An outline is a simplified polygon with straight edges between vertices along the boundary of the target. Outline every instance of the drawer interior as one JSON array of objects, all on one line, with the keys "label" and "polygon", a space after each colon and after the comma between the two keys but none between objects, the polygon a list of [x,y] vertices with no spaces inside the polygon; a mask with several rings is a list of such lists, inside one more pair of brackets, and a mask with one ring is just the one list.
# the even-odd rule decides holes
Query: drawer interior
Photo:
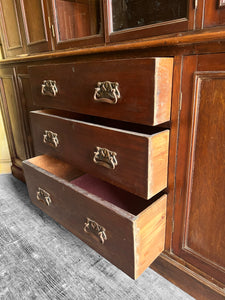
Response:
[{"label": "drawer interior", "polygon": [[139,124],[135,124],[128,122],[116,120],[111,119],[107,118],[93,116],[80,114],[78,113],[68,111],[53,109],[44,109],[42,110],[32,111],[32,113],[44,114],[46,115],[69,119],[72,120],[77,120],[83,122],[92,123],[98,125],[107,127],[111,127],[117,129],[133,132],[141,133],[151,135],[162,131],[166,129],[169,129],[171,123],[167,122],[156,127],[152,126]]},{"label": "drawer interior", "polygon": [[149,266],[164,249],[165,237],[165,229],[167,196],[164,194],[159,194],[148,201],[129,193],[101,180],[81,172],[69,164],[55,158],[46,155],[42,155],[23,162],[24,170],[27,182],[29,194],[33,203],[87,244],[131,277],[135,279]]},{"label": "drawer interior", "polygon": [[99,179],[92,176],[88,174],[84,173],[67,163],[47,155],[42,155],[29,159],[28,162],[45,171],[59,178],[57,180],[63,180],[72,185],[73,188],[77,190],[77,188],[87,194],[91,197],[97,197],[100,202],[104,205],[116,206],[129,213],[136,217],[139,214],[158,199],[161,195],[161,193],[155,196],[149,200],[144,199]]}]

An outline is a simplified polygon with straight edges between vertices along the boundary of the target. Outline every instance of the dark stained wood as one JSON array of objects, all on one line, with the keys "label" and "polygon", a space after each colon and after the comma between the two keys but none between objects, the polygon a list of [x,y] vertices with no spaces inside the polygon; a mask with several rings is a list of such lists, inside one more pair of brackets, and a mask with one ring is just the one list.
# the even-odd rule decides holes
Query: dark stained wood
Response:
[{"label": "dark stained wood", "polygon": [[[188,85],[188,76],[189,78],[189,88],[192,80],[192,87],[189,94],[183,91],[183,102],[188,103],[181,114],[181,126],[180,135],[184,137],[179,142],[177,179],[177,191],[175,211],[175,227],[173,244],[174,248],[174,253],[199,268],[214,279],[223,283],[225,278],[224,265],[225,246],[224,237],[225,232],[224,217],[225,213],[223,204],[225,192],[223,179],[225,174],[225,170],[221,165],[225,158],[223,149],[225,145],[225,133],[222,125],[225,111],[224,100],[224,83],[225,79],[224,68],[225,64],[220,59],[222,55],[218,56],[210,55],[204,58],[200,57],[195,70],[190,68],[190,61],[186,60],[184,64],[187,74],[183,75],[183,85],[182,89],[186,89]],[[204,66],[201,62],[208,58],[208,64]],[[179,182],[183,184],[182,188],[180,191]],[[194,62],[195,58],[189,58]],[[219,68],[222,72],[217,72]],[[180,172],[183,168],[183,174]]]},{"label": "dark stained wood", "polygon": [[27,48],[28,53],[38,53],[51,50],[51,39],[47,16],[47,10],[46,1],[40,0],[42,1],[36,0],[19,0],[25,32]]},{"label": "dark stained wood", "polygon": [[[53,26],[54,33],[52,34],[52,38],[54,42],[54,46],[56,50],[73,48],[77,47],[94,45],[103,44],[104,42],[103,31],[101,27],[103,25],[101,20],[103,19],[102,12],[102,0],[89,1],[91,0],[74,1],[48,0],[48,5],[50,9],[50,26]],[[93,27],[94,24],[95,30]]]},{"label": "dark stained wood", "polygon": [[[168,146],[169,142],[169,131],[167,130],[151,135],[143,134],[121,130],[66,118],[58,117],[59,113],[53,114],[46,112],[38,111],[31,113],[31,119],[33,142],[36,155],[46,153],[68,162],[93,175],[135,194],[148,199],[163,190],[167,185]],[[104,167],[93,162],[94,154],[97,150],[97,147],[105,148],[116,153],[116,158],[118,165],[113,169]],[[50,144],[43,142],[43,137],[46,129],[57,134],[59,143],[57,147],[54,147]]]},{"label": "dark stained wood", "polygon": [[8,57],[14,57],[18,55],[22,54],[26,52],[25,42],[23,33],[23,29],[20,17],[20,15],[18,15],[18,5],[16,0],[10,0],[6,1],[2,0],[0,2],[0,13],[1,35],[4,48],[5,56]]},{"label": "dark stained wood", "polygon": [[14,163],[11,167],[12,175],[21,181],[25,183],[26,183],[23,171],[21,167],[17,167]]},{"label": "dark stained wood", "polygon": [[[30,197],[34,204],[40,208],[94,249],[134,279],[141,274],[151,261],[146,266],[143,260],[142,249],[136,249],[140,237],[142,243],[150,243],[153,254],[153,259],[160,254],[163,249],[160,244],[164,245],[165,232],[165,220],[166,196],[163,196],[154,202],[146,209],[144,209],[137,217],[107,201],[107,197],[104,199],[87,192],[76,185],[76,180],[71,183],[65,179],[70,180],[72,173],[71,166],[46,156],[41,156],[24,162],[23,164]],[[84,227],[88,217],[89,218],[105,228],[107,239],[101,244],[99,237],[93,232],[84,232]],[[42,188],[49,193],[52,201],[49,206],[37,199],[37,194],[38,188]],[[151,226],[153,231],[151,236],[147,237],[147,242],[143,242],[146,240],[146,234],[139,231],[147,225]],[[117,200],[123,202],[130,201],[128,193],[127,198],[122,198]],[[74,174],[74,178],[81,176],[75,169]],[[136,254],[140,255],[141,260],[135,260]],[[54,175],[60,173],[61,177]],[[139,206],[143,205],[139,200]],[[146,215],[147,221],[145,220],[144,215]]]},{"label": "dark stained wood", "polygon": [[27,144],[27,158],[34,156],[33,145],[30,128],[29,115],[29,111],[38,108],[33,106],[31,99],[32,99],[30,85],[29,77],[26,73],[26,71],[23,73],[19,73],[20,70],[17,70],[16,77],[17,79],[16,84],[17,82],[18,97],[20,98],[22,117],[23,115],[22,123],[23,121],[26,138]]},{"label": "dark stained wood", "polygon": [[22,112],[20,100],[17,95],[16,84],[14,74],[14,70],[11,68],[0,69],[0,80],[1,102],[1,106],[3,114],[3,118],[6,130],[6,134],[9,146],[10,153],[13,165],[21,169],[23,160],[29,158],[29,154],[26,135],[23,121],[24,119],[23,112]]},{"label": "dark stained wood", "polygon": [[[99,61],[79,64],[75,63],[29,67],[29,71],[31,78],[31,85],[34,103],[43,107],[49,107],[67,110],[104,117],[143,124],[154,125],[160,124],[170,120],[171,93],[172,85],[172,74],[173,60],[169,58],[150,58],[148,59],[138,59],[107,61],[103,62]],[[94,101],[95,88],[97,88],[97,83],[106,81],[117,82],[119,86],[120,97],[116,104],[103,103]],[[45,96],[41,95],[41,87],[44,80],[54,80],[58,89],[58,93],[55,97]]]},{"label": "dark stained wood", "polygon": [[174,200],[175,186],[176,162],[177,157],[176,156],[178,142],[179,124],[180,110],[182,103],[182,97],[180,91],[180,84],[182,69],[182,57],[174,57],[173,83],[172,99],[171,114],[170,139],[169,153],[168,172],[168,194],[167,207],[166,230],[166,234],[165,249],[170,250],[172,247],[171,243],[172,243],[171,237],[173,232],[173,220]]},{"label": "dark stained wood", "polygon": [[101,55],[101,59],[108,55],[109,57],[114,56],[134,57],[143,55],[149,57],[167,56],[195,54],[209,53],[213,52],[215,53],[224,51],[224,47],[225,31],[213,28],[209,31],[186,32],[178,34],[170,34],[162,36],[145,39],[140,39],[135,41],[128,41],[123,43],[109,44],[102,46],[97,45],[93,47],[70,49],[66,51],[58,51],[46,53],[41,53],[37,55],[24,56],[5,59],[1,61],[1,65],[5,65],[18,64],[28,62],[34,62],[39,63],[47,60],[58,59],[64,60],[72,58],[73,62],[75,58],[88,60],[94,57],[99,59],[99,55]]},{"label": "dark stained wood", "polygon": [[224,6],[219,6],[219,4],[220,0],[213,0],[209,1],[205,0],[204,20],[204,27],[211,27],[225,24],[225,10]]},{"label": "dark stained wood", "polygon": [[[158,36],[170,33],[182,32],[193,29],[195,12],[195,8],[193,6],[193,1],[188,1],[188,10],[189,12],[187,18],[182,18],[174,20],[156,23],[151,25],[147,25],[142,27],[134,28],[132,29],[122,30],[118,32],[112,32],[113,28],[112,29],[112,25],[109,25],[109,29],[110,39],[111,42],[119,42],[127,40],[137,39],[152,36]],[[108,14],[110,17],[111,11],[111,1],[107,0],[108,6]],[[109,18],[111,22],[112,24],[112,18]]]},{"label": "dark stained wood", "polygon": [[204,12],[205,0],[198,0],[198,3],[195,16],[195,26],[194,24],[195,30],[201,29],[203,28],[204,16]]},{"label": "dark stained wood", "polygon": [[183,263],[177,261],[177,257],[169,255],[165,253],[155,260],[151,266],[151,268],[176,285],[188,293],[196,299],[201,300],[223,300],[225,296],[224,289],[212,283],[199,274],[199,270],[190,270],[189,266],[183,261]]},{"label": "dark stained wood", "polygon": [[[193,5],[197,1],[190,1],[189,20],[182,20],[157,26],[113,34],[109,38],[110,28],[110,21],[105,13],[103,18],[105,22],[100,36],[65,42],[57,45],[59,51],[14,58],[16,54],[24,54],[26,50],[23,28],[22,16],[18,0],[14,9],[10,9],[11,13],[16,12],[19,17],[19,22],[12,22],[11,16],[5,21],[11,25],[13,42],[22,49],[11,49],[7,55],[14,57],[1,62],[1,73],[4,65],[10,68],[15,65],[17,72],[17,78],[14,83],[15,76],[8,78],[7,72],[1,76],[6,76],[7,94],[2,80],[1,91],[2,104],[9,143],[12,150],[13,162],[12,171],[15,176],[22,179],[21,162],[21,157],[16,154],[14,149],[25,149],[26,155],[31,155],[33,142],[31,138],[28,119],[29,111],[38,108],[32,103],[29,76],[26,70],[27,64],[39,65],[40,69],[43,62],[49,65],[66,63],[102,61],[120,59],[167,56],[177,56],[174,62],[173,87],[171,117],[171,123],[164,124],[165,127],[171,127],[170,140],[168,180],[168,202],[167,215],[166,248],[172,252],[163,257],[154,266],[159,272],[198,299],[224,299],[224,285],[221,281],[224,277],[224,263],[222,259],[224,246],[221,236],[224,232],[222,217],[224,210],[221,179],[224,175],[211,179],[213,172],[223,172],[222,163],[218,167],[218,162],[214,154],[222,161],[223,157],[219,147],[223,140],[221,126],[221,113],[224,112],[222,101],[224,78],[225,55],[224,7],[218,8],[219,1],[198,0],[197,10]],[[14,119],[14,128],[18,127],[18,131],[15,136],[21,135],[26,143],[21,145],[20,139],[14,138],[11,121],[8,110],[8,101],[14,104],[14,96],[10,97],[10,89],[16,97],[16,107],[13,111],[19,112]],[[217,94],[219,101],[214,103],[213,108],[207,108],[210,95],[213,100]],[[219,118],[213,119],[210,113],[216,110]],[[12,6],[13,1],[6,0],[3,4]],[[106,1],[103,1],[103,12],[107,12]],[[210,161],[211,169],[204,161],[205,157]],[[213,123],[206,126],[202,125],[201,121]],[[210,149],[210,155],[205,154],[205,149]],[[183,96],[183,101],[180,92],[180,81],[182,81],[181,91]],[[184,58],[183,71],[181,67],[183,54]],[[3,35],[3,45],[6,45],[6,39]],[[52,49],[56,41],[51,39]],[[55,17],[50,15],[52,25]],[[45,22],[48,23],[47,14],[45,14]],[[70,46],[74,49],[63,51]],[[218,242],[214,242],[218,232]],[[186,55],[201,54],[195,57]],[[52,107],[52,100],[47,106]],[[211,129],[213,138],[207,140],[211,135]],[[135,123],[136,129],[141,126]],[[192,120],[196,121],[192,128]],[[36,27],[38,22],[31,24]],[[194,104],[199,103],[199,109]],[[207,188],[201,187],[207,183]],[[20,43],[18,38],[19,34],[21,38]],[[119,121],[115,120],[113,126]],[[219,103],[222,109],[218,109]],[[110,117],[109,111],[106,117]],[[44,9],[45,13],[50,12]],[[210,118],[205,117],[210,114]],[[203,236],[203,239],[197,238]],[[217,194],[221,195],[220,199]]]}]

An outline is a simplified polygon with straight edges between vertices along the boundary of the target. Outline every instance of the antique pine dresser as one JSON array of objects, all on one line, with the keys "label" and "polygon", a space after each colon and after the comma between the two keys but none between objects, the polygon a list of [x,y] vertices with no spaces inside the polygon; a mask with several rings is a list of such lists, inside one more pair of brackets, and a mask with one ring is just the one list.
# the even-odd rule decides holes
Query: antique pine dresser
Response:
[{"label": "antique pine dresser", "polygon": [[0,15],[1,37],[4,58],[0,63],[0,101],[12,162],[12,175],[26,182],[31,200],[37,206],[132,278],[137,279],[149,266],[197,299],[225,299],[225,293],[225,137],[224,121],[225,117],[225,0],[77,0],[0,0]]}]

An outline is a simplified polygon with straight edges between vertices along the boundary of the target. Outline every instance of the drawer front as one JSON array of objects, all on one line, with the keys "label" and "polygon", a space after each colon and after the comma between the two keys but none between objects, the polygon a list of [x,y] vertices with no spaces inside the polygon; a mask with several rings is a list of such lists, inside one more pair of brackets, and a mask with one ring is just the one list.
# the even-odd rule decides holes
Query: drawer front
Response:
[{"label": "drawer front", "polygon": [[141,197],[148,199],[165,188],[167,184],[168,149],[169,137],[169,132],[168,130],[152,135],[134,133],[122,130],[118,130],[93,124],[60,117],[38,111],[36,112],[31,112],[31,120],[34,145],[36,155],[45,153],[68,162],[76,166],[80,169]]},{"label": "drawer front", "polygon": [[169,121],[170,114],[172,78],[173,58],[149,58],[147,59],[131,59],[108,61],[80,63],[59,64],[29,67],[29,71],[33,98],[34,103],[41,107],[56,108],[86,114],[125,121],[150,125],[157,125]]},{"label": "drawer front", "polygon": [[[105,204],[104,199],[100,199],[71,184],[49,172],[38,167],[34,164],[26,160],[23,165],[27,184],[30,197],[33,203],[91,247],[126,273],[133,278],[137,278],[162,251],[164,247],[165,229],[165,218],[166,196],[163,196],[145,210],[137,217],[109,203]],[[149,253],[142,253],[141,244],[146,252],[146,244],[148,245]],[[146,227],[149,231],[148,242],[146,242]],[[141,260],[136,259],[138,254]]]}]

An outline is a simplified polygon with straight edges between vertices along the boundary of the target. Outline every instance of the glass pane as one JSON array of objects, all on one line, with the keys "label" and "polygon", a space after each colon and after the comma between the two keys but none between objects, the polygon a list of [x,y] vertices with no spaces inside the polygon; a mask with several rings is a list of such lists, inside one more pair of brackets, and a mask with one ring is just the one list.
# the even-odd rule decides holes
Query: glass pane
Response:
[{"label": "glass pane", "polygon": [[138,27],[171,20],[182,18],[187,18],[188,6],[188,0],[112,0],[112,19],[113,31],[117,31],[130,28]]},{"label": "glass pane", "polygon": [[58,25],[58,39],[62,41],[88,36],[95,35],[100,33],[100,0],[55,0],[56,16],[57,21]]}]

